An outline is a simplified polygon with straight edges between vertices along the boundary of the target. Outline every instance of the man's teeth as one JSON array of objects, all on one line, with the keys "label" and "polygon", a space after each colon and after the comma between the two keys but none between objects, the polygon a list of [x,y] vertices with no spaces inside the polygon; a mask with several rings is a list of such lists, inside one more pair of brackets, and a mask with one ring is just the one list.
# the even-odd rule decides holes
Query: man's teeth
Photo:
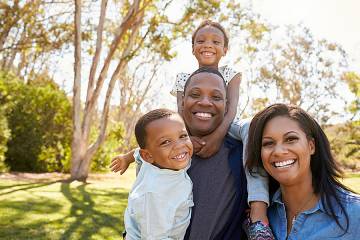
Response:
[{"label": "man's teeth", "polygon": [[203,118],[210,118],[213,116],[209,113],[207,113],[199,112],[194,114],[197,116]]},{"label": "man's teeth", "polygon": [[292,159],[293,160],[288,160],[279,162],[275,162],[274,165],[274,166],[279,168],[282,167],[286,167],[294,163],[296,161]]}]

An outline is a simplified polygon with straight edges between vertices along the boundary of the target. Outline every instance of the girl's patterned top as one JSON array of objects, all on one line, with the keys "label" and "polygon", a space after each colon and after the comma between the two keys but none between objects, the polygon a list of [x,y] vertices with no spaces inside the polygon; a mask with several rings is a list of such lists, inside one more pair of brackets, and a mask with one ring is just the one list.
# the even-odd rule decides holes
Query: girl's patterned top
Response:
[{"label": "girl's patterned top", "polygon": [[[186,81],[187,81],[191,74],[187,73],[178,73],[176,77],[176,80],[174,85],[170,93],[174,96],[178,95],[177,94],[177,92],[183,92]],[[226,65],[224,66],[223,66],[218,69],[224,78],[224,79],[227,85],[230,81],[238,72],[237,72],[231,68]]]}]

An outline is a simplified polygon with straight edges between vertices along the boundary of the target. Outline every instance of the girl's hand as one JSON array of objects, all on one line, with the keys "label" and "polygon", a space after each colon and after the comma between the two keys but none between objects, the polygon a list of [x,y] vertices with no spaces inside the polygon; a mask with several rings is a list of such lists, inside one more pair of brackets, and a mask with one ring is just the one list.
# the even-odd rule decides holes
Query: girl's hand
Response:
[{"label": "girl's hand", "polygon": [[126,171],[129,166],[131,162],[128,158],[128,154],[121,154],[123,155],[119,155],[112,159],[110,167],[111,169],[111,171],[115,172],[115,173],[120,171],[120,175],[121,175]]},{"label": "girl's hand", "polygon": [[198,155],[196,154],[202,149],[205,144],[206,143],[199,138],[200,137],[190,136],[190,139],[193,145],[193,150],[194,154]]},{"label": "girl's hand", "polygon": [[202,158],[208,158],[212,156],[218,152],[221,146],[223,141],[223,137],[221,137],[219,138],[216,133],[217,132],[213,132],[213,133],[208,135],[201,138],[201,140],[205,142],[205,143],[199,152],[195,153]]}]

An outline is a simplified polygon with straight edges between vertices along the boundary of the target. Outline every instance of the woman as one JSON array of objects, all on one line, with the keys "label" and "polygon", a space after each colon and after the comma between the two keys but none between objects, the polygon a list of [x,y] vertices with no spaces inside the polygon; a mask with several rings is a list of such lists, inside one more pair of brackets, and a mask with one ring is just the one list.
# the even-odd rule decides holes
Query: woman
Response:
[{"label": "woman", "polygon": [[330,146],[326,136],[316,121],[304,111],[298,107],[284,104],[274,104],[261,111],[255,116],[250,124],[247,161],[247,165],[250,170],[262,166],[270,175],[270,193],[272,197],[272,202],[268,210],[269,221],[276,239],[280,240],[285,239],[358,239],[360,235],[360,196],[353,193],[337,180],[341,176],[341,172],[330,152]]}]

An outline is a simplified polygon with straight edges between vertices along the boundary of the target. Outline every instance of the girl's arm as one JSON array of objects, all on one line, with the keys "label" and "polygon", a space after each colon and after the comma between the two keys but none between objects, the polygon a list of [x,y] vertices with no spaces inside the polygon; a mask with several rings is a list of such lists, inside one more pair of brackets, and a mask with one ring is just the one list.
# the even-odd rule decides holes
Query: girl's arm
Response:
[{"label": "girl's arm", "polygon": [[210,134],[201,139],[206,143],[202,148],[197,154],[199,156],[203,158],[207,158],[215,154],[220,148],[224,138],[227,133],[231,123],[234,119],[236,115],[239,96],[239,91],[241,80],[241,75],[242,74],[238,73],[231,79],[227,87],[227,111],[225,115],[224,119],[217,129]]},{"label": "girl's arm", "polygon": [[[260,221],[268,223],[267,214],[267,207],[269,204],[268,178],[264,169],[258,169],[256,173],[250,174],[249,169],[245,168],[246,177],[247,179],[248,201],[250,208],[251,208],[250,215],[252,222]],[[229,130],[229,135],[243,142],[243,157],[244,165],[245,167],[246,155],[246,147],[248,140],[248,132],[250,124],[250,120],[242,120],[233,123]]]}]

